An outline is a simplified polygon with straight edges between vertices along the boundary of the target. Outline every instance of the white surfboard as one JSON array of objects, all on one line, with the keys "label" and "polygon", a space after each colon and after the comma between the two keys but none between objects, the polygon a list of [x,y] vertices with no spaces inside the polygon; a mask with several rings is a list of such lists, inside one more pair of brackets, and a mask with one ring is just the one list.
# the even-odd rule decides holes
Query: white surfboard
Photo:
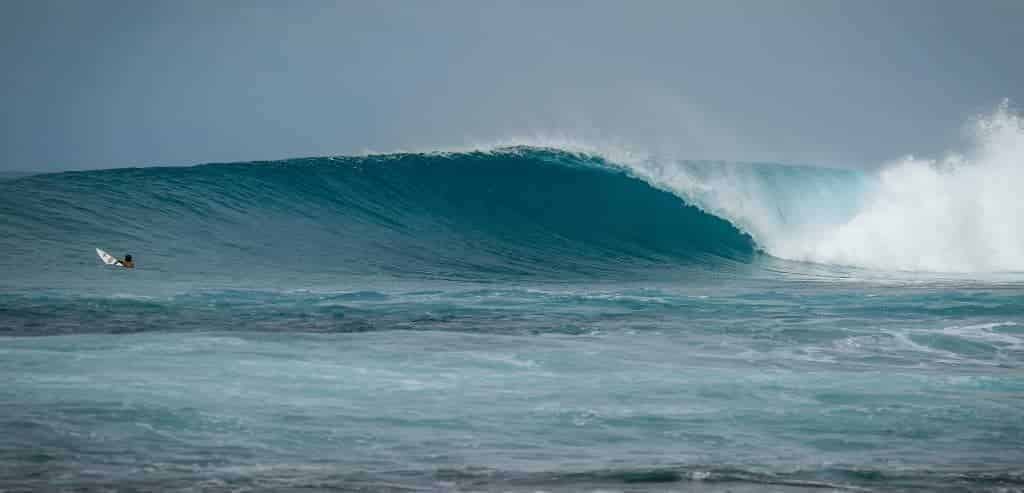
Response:
[{"label": "white surfboard", "polygon": [[96,252],[99,257],[105,264],[110,265],[119,265],[120,261],[103,250],[96,247]]}]

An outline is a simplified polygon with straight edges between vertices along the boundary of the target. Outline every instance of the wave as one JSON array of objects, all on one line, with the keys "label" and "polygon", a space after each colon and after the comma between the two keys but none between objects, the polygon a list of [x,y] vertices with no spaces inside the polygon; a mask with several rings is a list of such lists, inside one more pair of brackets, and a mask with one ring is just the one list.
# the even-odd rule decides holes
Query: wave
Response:
[{"label": "wave", "polygon": [[675,266],[743,264],[757,256],[753,238],[726,221],[626,173],[624,169],[599,157],[551,149],[516,147],[485,152],[396,154],[355,157],[315,158],[256,163],[217,164],[183,168],[123,169],[41,175],[4,182],[1,203],[3,246],[16,258],[46,257],[46,263],[27,266],[30,272],[54,265],[94,267],[93,246],[133,253],[146,268],[171,272],[214,273],[267,272],[379,274],[434,278],[485,279],[516,277],[627,276]]},{"label": "wave", "polygon": [[[888,272],[990,273],[1024,271],[1024,198],[1014,187],[1024,180],[1024,124],[1005,102],[994,114],[974,121],[972,151],[938,160],[907,158],[872,172],[800,166],[674,160],[616,148],[591,147],[568,141],[524,141],[446,152],[415,152],[166,168],[139,168],[37,175],[0,180],[0,245],[10,252],[10,269],[27,278],[60,265],[81,274],[94,269],[93,246],[134,253],[150,271],[243,277],[262,272],[307,275],[360,274],[455,279],[643,277],[692,274],[694,265],[719,273],[754,264],[763,271],[809,272],[816,265]],[[48,259],[42,264],[24,261],[41,255]]]},{"label": "wave", "polygon": [[[453,490],[526,492],[543,491],[561,492],[602,491],[660,492],[679,488],[710,493],[740,491],[812,492],[817,491],[916,491],[957,492],[964,491],[995,492],[1018,491],[1024,483],[1024,473],[1014,468],[952,468],[880,469],[837,466],[773,471],[769,468],[749,468],[722,466],[662,466],[658,467],[579,470],[559,470],[531,472],[511,471],[475,466],[430,470],[400,470],[384,473],[368,471],[341,472],[333,465],[260,465],[217,467],[215,473],[198,474],[186,468],[164,465],[159,475],[118,478],[115,485],[122,488],[145,490],[190,490],[201,484],[203,491],[289,491],[302,489],[353,491],[424,491]],[[33,478],[13,483],[26,489],[54,483],[49,473],[38,473],[38,467],[26,476]],[[116,482],[93,477],[75,477],[75,484],[90,489],[97,486],[109,487]],[[38,453],[25,459],[18,469],[27,469],[40,462],[52,462],[55,456]]]},{"label": "wave", "polygon": [[829,467],[772,471],[766,467],[761,469],[715,466],[661,466],[663,467],[609,469],[572,472],[554,472],[513,474],[484,468],[439,470],[435,473],[436,477],[462,485],[483,488],[499,486],[514,491],[527,487],[571,491],[621,488],[624,484],[637,491],[663,491],[668,484],[681,483],[691,487],[700,485],[700,491],[769,490],[778,491],[863,491],[867,488],[898,491],[910,490],[947,491],[969,490],[978,491],[1000,491],[1019,486],[1024,482],[1021,471],[1007,468],[930,470],[926,469],[885,469],[840,467]]}]

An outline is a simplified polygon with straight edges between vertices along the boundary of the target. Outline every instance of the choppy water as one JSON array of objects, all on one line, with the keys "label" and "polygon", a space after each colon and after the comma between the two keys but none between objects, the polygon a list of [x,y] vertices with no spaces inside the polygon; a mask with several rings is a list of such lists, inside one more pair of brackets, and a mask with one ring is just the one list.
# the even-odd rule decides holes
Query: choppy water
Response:
[{"label": "choppy water", "polygon": [[[510,148],[483,152],[370,156],[173,168],[129,169],[21,177],[0,181],[0,246],[10,253],[0,265],[0,489],[509,491],[1024,490],[1024,286],[1012,240],[1022,229],[1020,216],[978,216],[972,231],[995,231],[985,249],[922,238],[916,258],[903,258],[906,245],[877,243],[878,256],[868,262],[858,245],[890,230],[872,212],[889,185],[884,176],[815,168],[707,163],[645,166],[552,149]],[[94,246],[136,257],[135,271],[107,268],[95,258]],[[951,274],[910,271],[905,267],[941,265]]]}]

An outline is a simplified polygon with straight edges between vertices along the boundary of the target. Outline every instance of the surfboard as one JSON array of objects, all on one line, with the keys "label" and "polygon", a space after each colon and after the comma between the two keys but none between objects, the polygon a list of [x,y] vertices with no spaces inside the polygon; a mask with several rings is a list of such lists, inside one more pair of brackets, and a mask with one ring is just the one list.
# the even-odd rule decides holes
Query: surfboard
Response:
[{"label": "surfboard", "polygon": [[96,247],[96,252],[99,257],[105,264],[110,265],[116,265],[120,264],[120,261],[103,250]]}]

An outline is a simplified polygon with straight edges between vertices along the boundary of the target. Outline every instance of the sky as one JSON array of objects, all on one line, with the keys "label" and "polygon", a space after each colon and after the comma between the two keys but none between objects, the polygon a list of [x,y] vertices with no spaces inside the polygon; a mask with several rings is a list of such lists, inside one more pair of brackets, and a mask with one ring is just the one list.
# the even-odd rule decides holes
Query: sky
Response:
[{"label": "sky", "polygon": [[1024,31],[1024,1],[1008,0],[966,2],[957,0],[575,1],[264,1],[7,0],[0,3],[0,171],[43,171],[259,160],[372,152],[440,150],[501,142],[575,142],[596,147],[613,146],[680,158],[870,167],[908,155],[940,155],[964,145],[964,128],[970,119],[993,111],[1007,97],[1013,106],[1024,99],[1024,68],[1020,54]]}]

